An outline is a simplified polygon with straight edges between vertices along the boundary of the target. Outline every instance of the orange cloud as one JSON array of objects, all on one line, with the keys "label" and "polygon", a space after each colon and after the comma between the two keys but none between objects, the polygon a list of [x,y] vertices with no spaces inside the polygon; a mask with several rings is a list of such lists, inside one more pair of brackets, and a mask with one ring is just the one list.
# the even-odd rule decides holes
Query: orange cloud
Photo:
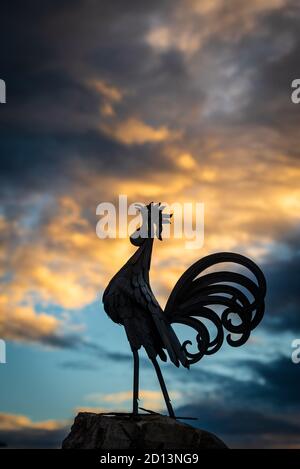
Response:
[{"label": "orange cloud", "polygon": [[184,169],[190,170],[196,168],[196,163],[194,159],[191,154],[187,153],[182,153],[184,154],[180,154],[177,160],[177,162],[178,166]]},{"label": "orange cloud", "polygon": [[103,117],[113,117],[115,114],[114,105],[122,101],[123,97],[123,92],[116,87],[100,79],[94,79],[92,80],[88,80],[88,86],[89,86],[102,96],[103,102],[100,110]]},{"label": "orange cloud", "polygon": [[127,145],[136,144],[143,144],[147,142],[160,142],[176,138],[178,133],[171,131],[165,126],[155,128],[147,124],[141,120],[133,117],[112,125],[104,124],[100,126],[101,130],[117,140]]},{"label": "orange cloud", "polygon": [[[157,241],[154,246],[151,279],[154,291],[163,305],[180,274],[194,261],[208,253],[225,250],[238,250],[251,256],[260,263],[274,247],[277,238],[283,235],[286,229],[297,225],[299,218],[300,193],[298,188],[300,171],[295,162],[276,151],[269,150],[268,157],[263,159],[258,151],[251,144],[252,139],[250,131],[248,137],[241,136],[234,141],[230,136],[221,136],[222,143],[208,135],[206,144],[197,152],[197,142],[192,141],[183,145],[181,141],[164,144],[164,152],[169,161],[169,170],[151,171],[125,177],[101,175],[80,167],[82,179],[81,184],[68,188],[69,193],[56,199],[54,209],[45,214],[38,228],[25,227],[17,220],[0,218],[1,235],[4,241],[0,249],[1,269],[2,276],[6,275],[0,298],[0,335],[19,340],[44,342],[49,335],[58,337],[70,329],[71,325],[49,313],[49,308],[59,306],[70,313],[96,300],[100,302],[101,293],[112,275],[118,270],[134,251],[128,239],[102,240],[97,238],[95,230],[98,219],[95,212],[99,202],[116,200],[118,194],[127,194],[130,202],[155,200],[168,203],[193,201],[205,203],[205,236],[203,249],[186,251],[183,239],[167,239],[161,243]],[[47,307],[47,313],[37,313],[37,307]],[[260,140],[268,142],[268,134],[260,136]],[[94,219],[88,219],[86,213],[93,213]]]},{"label": "orange cloud", "polygon": [[66,421],[62,421],[50,420],[38,422],[34,422],[26,416],[18,414],[0,413],[0,431],[26,430],[30,429],[43,430],[50,430],[48,431],[64,428],[68,422]]},{"label": "orange cloud", "polygon": [[231,7],[226,1],[222,0],[187,0],[174,7],[174,14],[166,22],[162,22],[151,25],[150,29],[145,33],[145,40],[148,45],[159,52],[164,52],[175,48],[189,58],[198,52],[205,43],[213,36],[218,35],[224,39],[236,40],[252,32],[260,18],[265,14],[279,9],[286,4],[286,0],[255,0],[250,3],[239,4],[238,9],[234,3]]},{"label": "orange cloud", "polygon": [[5,338],[15,340],[22,339],[33,341],[37,340],[41,341],[45,338],[58,332],[59,328],[59,321],[54,317],[50,315],[42,313],[37,315],[34,310],[28,306],[13,305],[9,302],[8,298],[3,295],[0,298],[0,307],[1,311],[0,322],[0,335]]},{"label": "orange cloud", "polygon": [[[132,398],[132,391],[131,390],[127,391],[123,391],[114,393],[106,394],[93,394],[86,396],[86,400],[91,402],[95,402],[110,407],[110,405],[115,406],[115,405],[126,404],[126,407],[131,402]],[[161,391],[147,390],[143,389],[145,390],[140,390],[140,406],[141,406],[154,411],[158,411],[165,407],[164,401]],[[170,397],[177,400],[182,397],[178,391],[170,392]]]},{"label": "orange cloud", "polygon": [[122,100],[123,96],[122,92],[116,87],[109,84],[103,80],[98,79],[94,79],[89,81],[88,84],[104,97],[113,102],[118,102]]}]

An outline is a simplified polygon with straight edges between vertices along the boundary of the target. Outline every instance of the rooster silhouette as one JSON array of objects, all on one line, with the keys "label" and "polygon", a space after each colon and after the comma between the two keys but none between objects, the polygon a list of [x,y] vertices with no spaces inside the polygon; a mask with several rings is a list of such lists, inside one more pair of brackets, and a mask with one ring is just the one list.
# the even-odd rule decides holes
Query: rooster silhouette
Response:
[{"label": "rooster silhouette", "polygon": [[[252,330],[260,323],[264,313],[264,300],[266,292],[266,283],[264,275],[258,266],[247,257],[235,253],[223,252],[209,255],[197,261],[184,272],[173,289],[163,311],[150,287],[149,274],[154,237],[162,240],[163,225],[170,222],[171,215],[163,214],[164,205],[152,203],[146,205],[136,204],[142,216],[142,224],[130,237],[131,243],[139,248],[110,281],[103,294],[103,302],[106,313],[114,322],[123,325],[133,354],[134,367],[133,386],[133,414],[138,415],[139,383],[139,359],[138,350],[143,346],[155,369],[170,417],[175,418],[169,395],[157,359],[158,355],[162,361],[167,361],[167,356],[175,366],[189,367],[200,360],[205,355],[211,355],[218,351],[222,345],[226,331],[226,341],[230,346],[237,347],[244,344],[248,339]],[[192,345],[192,340],[187,340],[181,343],[171,324],[179,324],[191,327],[196,334],[197,353],[189,351],[187,347]],[[237,272],[219,269],[221,263],[232,263],[239,268]],[[240,272],[240,267],[246,268],[251,277]]]}]

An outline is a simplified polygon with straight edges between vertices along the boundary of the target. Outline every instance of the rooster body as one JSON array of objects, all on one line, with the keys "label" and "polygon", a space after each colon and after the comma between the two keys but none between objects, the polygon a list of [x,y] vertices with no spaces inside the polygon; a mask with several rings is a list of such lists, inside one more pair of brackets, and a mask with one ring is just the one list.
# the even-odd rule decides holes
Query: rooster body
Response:
[{"label": "rooster body", "polygon": [[126,331],[127,337],[131,347],[137,350],[143,345],[150,359],[156,358],[157,354],[163,361],[167,361],[166,350],[170,359],[178,367],[180,362],[183,366],[188,366],[185,355],[181,349],[181,345],[162,309],[156,299],[151,289],[149,278],[149,274],[153,241],[153,238],[148,238],[143,244],[129,260],[112,279],[108,285],[103,295],[103,301],[105,310],[109,317],[115,322],[124,326]]},{"label": "rooster body", "polygon": [[[142,211],[143,223],[147,222],[149,237],[139,237],[139,230],[129,239],[139,248],[110,281],[103,294],[104,310],[113,321],[124,326],[133,353],[134,363],[133,400],[133,414],[138,414],[138,399],[139,365],[138,350],[143,346],[155,368],[170,416],[175,416],[160,368],[157,361],[157,357],[166,362],[168,357],[175,366],[181,365],[187,368],[200,360],[203,356],[215,353],[222,345],[224,338],[224,330],[228,332],[227,341],[229,345],[236,347],[245,343],[249,337],[251,332],[260,322],[264,313],[264,301],[266,286],[264,275],[255,263],[246,257],[233,253],[218,253],[207,256],[193,264],[180,278],[174,288],[163,311],[155,297],[150,286],[149,275],[154,237],[152,216],[155,209],[158,214],[157,238],[161,239],[161,235],[163,220],[161,215],[162,207],[158,204],[151,203]],[[181,344],[172,327],[175,323],[191,327],[196,332],[197,352],[192,354],[187,348],[193,343],[188,339]],[[221,263],[232,263],[239,267],[242,266],[250,271],[253,280],[241,273],[221,270],[216,270]],[[212,338],[211,332],[203,319],[210,321],[216,331]],[[233,324],[232,315],[238,318],[238,324]],[[204,273],[208,268],[213,268],[214,272]],[[221,308],[223,312],[217,312]]]}]

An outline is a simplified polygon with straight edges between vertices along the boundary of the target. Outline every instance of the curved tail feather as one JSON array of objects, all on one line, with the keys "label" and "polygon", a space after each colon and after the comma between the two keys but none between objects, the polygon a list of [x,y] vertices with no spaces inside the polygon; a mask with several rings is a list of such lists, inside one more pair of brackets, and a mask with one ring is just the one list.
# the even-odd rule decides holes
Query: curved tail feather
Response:
[{"label": "curved tail feather", "polygon": [[[179,279],[171,293],[165,308],[165,314],[170,324],[181,324],[193,328],[196,332],[196,339],[198,351],[194,354],[188,351],[187,346],[193,343],[189,340],[184,341],[181,347],[189,364],[197,363],[203,356],[212,354],[219,350],[224,340],[224,331],[228,332],[226,339],[229,345],[236,347],[244,344],[248,339],[252,330],[260,323],[264,314],[264,300],[266,292],[266,283],[264,275],[258,266],[250,259],[239,254],[227,252],[222,252],[206,256],[189,267]],[[224,270],[215,271],[211,273],[204,273],[209,267],[217,268],[222,263],[232,263],[238,268],[242,266],[246,268],[254,280],[241,273]],[[216,331],[215,335],[212,339],[210,329],[203,320],[208,320],[214,327]],[[233,313],[239,320],[239,324],[234,324],[230,318]]]}]

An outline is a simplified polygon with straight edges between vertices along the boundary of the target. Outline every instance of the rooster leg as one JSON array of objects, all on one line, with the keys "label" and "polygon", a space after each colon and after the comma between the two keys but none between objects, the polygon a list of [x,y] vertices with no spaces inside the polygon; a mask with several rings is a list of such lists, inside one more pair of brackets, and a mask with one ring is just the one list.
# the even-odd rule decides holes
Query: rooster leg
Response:
[{"label": "rooster leg", "polygon": [[133,387],[133,415],[137,415],[138,413],[138,409],[139,389],[139,357],[138,352],[136,349],[132,349],[134,361],[134,366]]},{"label": "rooster leg", "polygon": [[151,359],[155,369],[160,385],[164,398],[169,414],[170,418],[175,418],[175,415],[173,410],[168,392],[164,381],[163,376],[156,358]]}]

